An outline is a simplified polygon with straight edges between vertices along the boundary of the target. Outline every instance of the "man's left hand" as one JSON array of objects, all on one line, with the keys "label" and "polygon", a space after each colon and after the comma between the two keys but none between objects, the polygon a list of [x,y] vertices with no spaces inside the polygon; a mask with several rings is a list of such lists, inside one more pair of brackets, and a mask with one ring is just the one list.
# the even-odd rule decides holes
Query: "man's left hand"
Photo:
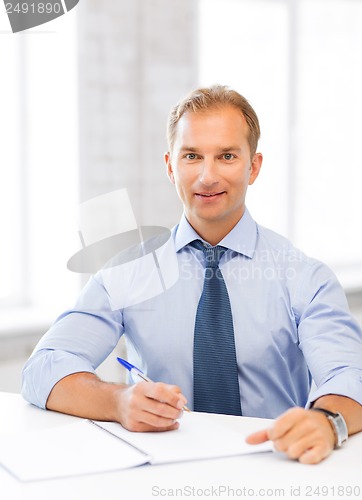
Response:
[{"label": "man's left hand", "polygon": [[325,415],[321,413],[297,407],[288,410],[283,414],[274,422],[272,427],[249,435],[246,440],[248,444],[258,444],[270,440],[272,441],[276,450],[283,452],[290,458],[305,464],[314,464],[318,463],[330,455],[334,447],[335,441],[335,437],[331,425]]}]

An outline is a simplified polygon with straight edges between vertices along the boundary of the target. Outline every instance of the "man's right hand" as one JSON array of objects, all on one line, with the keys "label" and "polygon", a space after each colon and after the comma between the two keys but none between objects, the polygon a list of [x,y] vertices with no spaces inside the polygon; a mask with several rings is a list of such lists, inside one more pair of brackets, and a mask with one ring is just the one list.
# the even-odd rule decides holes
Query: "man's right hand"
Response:
[{"label": "man's right hand", "polygon": [[94,373],[78,372],[67,376],[60,380],[53,388],[47,400],[47,409],[95,420],[106,421],[117,421],[128,430],[138,432],[176,430],[179,425],[177,421],[182,415],[182,409],[187,402],[179,387],[163,383],[145,382],[140,382],[134,385],[115,384],[102,381]]},{"label": "man's right hand", "polygon": [[186,399],[182,394],[180,388],[176,386],[157,382],[139,382],[138,384],[120,388],[117,396],[119,401],[119,422],[128,430],[137,432],[156,431],[164,431],[177,429],[179,425],[177,421],[182,415],[183,411],[182,409],[187,403]]}]

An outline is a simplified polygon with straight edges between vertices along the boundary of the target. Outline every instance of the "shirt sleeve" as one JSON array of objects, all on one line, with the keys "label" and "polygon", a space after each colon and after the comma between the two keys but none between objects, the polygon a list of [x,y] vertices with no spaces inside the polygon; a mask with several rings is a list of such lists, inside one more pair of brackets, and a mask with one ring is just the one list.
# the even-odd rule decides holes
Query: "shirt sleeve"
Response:
[{"label": "shirt sleeve", "polygon": [[75,307],[62,314],[40,341],[23,369],[22,394],[27,401],[42,408],[46,408],[46,402],[51,391],[55,384],[63,378],[73,373],[84,372],[94,373],[96,369],[113,350],[116,346],[124,330],[121,311],[115,311],[111,309],[107,293],[102,284],[93,276],[81,293]]},{"label": "shirt sleeve", "polygon": [[299,296],[295,313],[298,326],[299,346],[303,353],[315,385],[310,395],[307,406],[322,396],[332,394],[347,396],[362,404],[362,332],[356,320],[351,316],[344,291],[332,271],[324,264],[318,262],[309,267],[299,288]]}]

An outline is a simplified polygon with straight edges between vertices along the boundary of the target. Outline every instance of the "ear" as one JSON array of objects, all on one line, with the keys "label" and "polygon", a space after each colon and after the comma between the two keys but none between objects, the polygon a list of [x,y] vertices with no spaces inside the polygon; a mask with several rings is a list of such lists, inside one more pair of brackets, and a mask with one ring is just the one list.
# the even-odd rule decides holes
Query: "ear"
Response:
[{"label": "ear", "polygon": [[164,159],[166,164],[167,170],[167,174],[169,179],[172,184],[175,184],[175,181],[171,163],[171,154],[170,152],[166,152],[164,156]]},{"label": "ear", "polygon": [[262,165],[263,157],[261,153],[255,153],[251,163],[250,170],[251,170],[248,185],[252,185],[258,176]]}]

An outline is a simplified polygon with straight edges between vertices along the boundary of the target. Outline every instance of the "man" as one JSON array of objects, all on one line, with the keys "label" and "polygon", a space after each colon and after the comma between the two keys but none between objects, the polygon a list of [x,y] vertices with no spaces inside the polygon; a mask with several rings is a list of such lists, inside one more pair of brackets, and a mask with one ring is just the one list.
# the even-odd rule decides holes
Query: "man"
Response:
[{"label": "man", "polygon": [[[317,463],[329,455],[335,446],[344,440],[345,424],[350,435],[362,430],[362,333],[350,315],[342,289],[329,269],[296,249],[284,238],[255,224],[245,205],[246,189],[257,179],[262,163],[262,155],[256,151],[260,133],[257,116],[247,101],[236,92],[222,86],[195,90],[171,111],[168,126],[169,151],[165,155],[168,175],[184,205],[184,214],[179,225],[173,229],[171,242],[180,273],[177,283],[157,296],[146,300],[143,308],[136,304],[118,308],[111,305],[109,288],[102,272],[96,274],[84,289],[75,308],[61,316],[40,342],[24,369],[23,395],[29,401],[41,407],[93,419],[117,421],[132,431],[161,431],[177,429],[184,404],[199,409],[199,381],[195,382],[198,364],[195,360],[203,346],[212,355],[211,341],[204,337],[196,349],[194,343],[211,313],[200,313],[207,282],[206,256],[217,245],[223,254],[211,273],[223,286],[222,299],[213,306],[220,330],[230,311],[233,323],[226,329],[234,334],[232,341],[220,341],[219,345],[232,344],[233,353],[225,364],[230,372],[235,358],[237,396],[231,396],[240,409],[236,414],[277,419],[271,427],[247,437],[250,444],[273,440],[276,449],[303,463]],[[113,349],[124,332],[131,361],[142,364],[150,378],[159,382],[129,385],[104,383],[94,373],[95,369]],[[221,333],[208,326],[204,335]],[[229,312],[219,312],[225,298]],[[309,397],[312,377],[317,387]]]}]

